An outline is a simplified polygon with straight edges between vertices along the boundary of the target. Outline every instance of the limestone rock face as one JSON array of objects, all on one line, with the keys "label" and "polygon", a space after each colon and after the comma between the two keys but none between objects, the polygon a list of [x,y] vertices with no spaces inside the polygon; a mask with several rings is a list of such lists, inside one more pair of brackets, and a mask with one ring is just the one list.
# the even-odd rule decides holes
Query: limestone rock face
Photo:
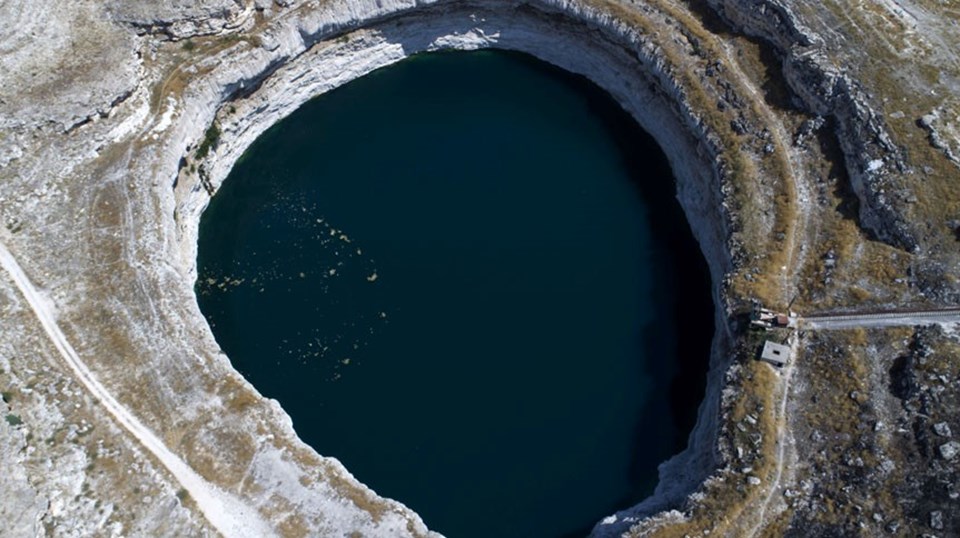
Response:
[{"label": "limestone rock face", "polygon": [[[4,502],[0,504],[0,517],[4,522],[5,532],[15,536],[30,536],[40,534],[42,529],[38,516],[46,510],[46,504],[35,489],[31,487],[21,453],[27,448],[23,434],[10,424],[8,420],[0,421],[0,442],[5,448],[0,454],[0,466],[6,470],[0,478],[0,491],[4,491]],[[8,409],[0,409],[6,417],[13,416]]]},{"label": "limestone rock face", "polygon": [[139,82],[140,66],[136,37],[106,19],[99,2],[86,1],[70,2],[35,2],[12,0],[0,5],[0,70],[4,73],[0,93],[0,102],[5,109],[16,113],[5,113],[0,120],[0,127],[8,129],[29,124],[53,124],[57,130],[69,129],[92,119],[105,116],[118,104],[128,97]]},{"label": "limestone rock face", "polygon": [[[781,371],[751,360],[758,341],[738,324],[738,313],[756,297],[771,307],[809,312],[950,306],[960,301],[960,249],[956,248],[960,203],[956,147],[959,67],[954,8],[915,2],[878,2],[854,8],[843,2],[745,0],[606,2],[595,0],[397,0],[277,1],[205,0],[194,2],[8,0],[0,5],[0,254],[0,393],[0,491],[0,514],[14,535],[212,535],[219,529],[209,516],[224,498],[231,513],[268,525],[278,535],[432,536],[428,523],[397,501],[383,498],[353,478],[340,463],[301,443],[278,402],[265,399],[237,373],[219,348],[195,302],[196,238],[199,216],[242,153],[263,131],[308,99],[413,54],[444,49],[500,48],[523,51],[590,79],[610,93],[664,148],[676,177],[677,194],[711,268],[717,330],[706,392],[687,450],[663,464],[655,496],[597,522],[594,535],[802,533],[815,528],[822,534],[923,531],[936,521],[946,534],[960,529],[944,499],[956,499],[951,428],[958,428],[951,381],[960,331],[946,324],[934,333],[899,328],[839,331],[830,336],[790,335],[794,362]],[[919,476],[900,490],[911,502],[900,506],[861,492],[886,490],[902,476]],[[213,124],[223,135],[203,155],[196,151]],[[834,458],[833,446],[844,446],[850,458]],[[119,408],[144,428],[117,419]],[[937,425],[924,426],[934,408]]]},{"label": "limestone rock face", "polygon": [[108,2],[106,10],[115,21],[132,26],[139,33],[153,33],[162,34],[175,39],[181,39],[197,36],[214,34],[225,30],[253,11],[241,0],[201,0],[197,1],[177,0],[154,3],[131,2],[122,0]]},{"label": "limestone rock face", "polygon": [[783,64],[784,77],[805,109],[819,116],[832,116],[838,122],[838,137],[843,149],[851,186],[860,203],[859,217],[861,226],[893,244],[911,250],[918,248],[916,235],[906,221],[903,208],[897,199],[887,195],[892,180],[884,168],[890,165],[902,172],[906,169],[906,163],[887,133],[882,116],[871,105],[859,83],[834,64],[829,48],[839,46],[828,37],[822,38],[804,25],[790,9],[777,0],[757,0],[749,2],[734,0],[711,0],[712,5],[741,31],[763,38],[776,45],[785,60]]}]

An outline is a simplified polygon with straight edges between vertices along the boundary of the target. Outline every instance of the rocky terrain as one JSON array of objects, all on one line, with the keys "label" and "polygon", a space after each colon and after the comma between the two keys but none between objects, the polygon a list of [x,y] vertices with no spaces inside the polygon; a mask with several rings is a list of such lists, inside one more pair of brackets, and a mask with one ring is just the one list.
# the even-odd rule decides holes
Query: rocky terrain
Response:
[{"label": "rocky terrain", "polygon": [[[678,196],[711,267],[718,320],[707,390],[688,449],[663,465],[656,495],[597,524],[596,536],[901,535],[951,536],[960,532],[958,381],[960,334],[952,318],[933,326],[751,333],[737,319],[752,299],[802,313],[943,308],[960,303],[960,118],[959,11],[937,1],[617,0],[395,0],[136,2],[32,2],[8,0],[0,6],[0,218],[0,320],[0,465],[4,533],[16,536],[165,535],[428,536],[428,525],[399,502],[379,497],[339,464],[300,442],[282,408],[258,395],[217,347],[194,297],[198,216],[236,161],[257,136],[308,98],[413,54],[442,49],[504,48],[526,52],[590,79],[611,93],[664,148],[676,175]],[[765,338],[787,342],[794,356],[783,370],[753,359]]]}]

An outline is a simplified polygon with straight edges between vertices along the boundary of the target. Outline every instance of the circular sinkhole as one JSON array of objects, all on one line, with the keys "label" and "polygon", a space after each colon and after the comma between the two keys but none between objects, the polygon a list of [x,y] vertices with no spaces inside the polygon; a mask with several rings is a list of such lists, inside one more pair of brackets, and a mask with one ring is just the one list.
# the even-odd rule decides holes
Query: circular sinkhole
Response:
[{"label": "circular sinkhole", "polygon": [[423,54],[382,69],[314,99],[262,135],[241,158],[201,218],[197,291],[200,307],[232,364],[265,396],[277,399],[292,418],[297,434],[321,454],[338,458],[362,483],[417,510],[430,528],[453,537],[555,537],[584,535],[601,518],[632,505],[653,492],[657,465],[683,448],[703,392],[713,322],[708,270],[674,196],[674,182],[662,151],[606,93],[585,80],[517,52],[483,51]]}]

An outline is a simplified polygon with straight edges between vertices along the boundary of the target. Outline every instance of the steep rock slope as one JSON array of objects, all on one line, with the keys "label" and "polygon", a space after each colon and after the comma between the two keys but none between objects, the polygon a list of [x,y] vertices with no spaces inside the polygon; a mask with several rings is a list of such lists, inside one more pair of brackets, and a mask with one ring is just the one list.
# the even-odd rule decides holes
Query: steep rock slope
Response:
[{"label": "steep rock slope", "polygon": [[[863,32],[860,18],[889,17],[902,26],[902,46],[953,43],[950,27],[936,26],[933,6],[886,3],[888,15],[803,2],[710,0],[705,2],[566,0],[499,2],[406,1],[288,2],[214,0],[197,3],[6,2],[0,9],[10,23],[0,33],[0,61],[9,77],[0,92],[0,241],[13,253],[76,353],[106,390],[211,487],[234,496],[282,535],[431,535],[417,514],[359,484],[341,465],[299,442],[283,409],[259,396],[221,353],[196,305],[193,286],[198,216],[245,148],[264,130],[310,97],[415,53],[446,48],[498,47],[524,51],[589,78],[612,94],[665,148],[677,178],[678,195],[710,264],[718,322],[707,392],[688,450],[661,466],[661,483],[652,499],[599,522],[595,534],[746,535],[780,530],[800,532],[823,503],[812,496],[844,496],[845,474],[820,489],[801,487],[821,467],[798,465],[797,453],[807,445],[794,433],[815,430],[835,417],[809,416],[810,398],[843,398],[847,383],[824,383],[812,360],[778,371],[752,360],[757,337],[741,332],[734,315],[754,296],[773,306],[807,309],[949,304],[958,298],[956,234],[960,234],[956,169],[950,159],[951,100],[905,102],[926,88],[914,79],[895,84],[853,61],[857,50],[887,51],[889,35]],[[0,386],[8,419],[0,422],[4,488],[24,494],[2,508],[26,534],[210,534],[212,527],[170,467],[104,412],[103,405],[79,384],[11,280],[3,280]],[[940,70],[935,91],[953,88],[957,71],[953,55],[929,52],[919,64]],[[809,335],[792,337],[795,354],[821,357],[825,345]],[[889,337],[880,331],[842,341],[853,349]],[[952,353],[956,331],[923,340]],[[882,362],[866,362],[861,376],[891,375]],[[847,515],[817,523],[843,527],[856,515]]]}]

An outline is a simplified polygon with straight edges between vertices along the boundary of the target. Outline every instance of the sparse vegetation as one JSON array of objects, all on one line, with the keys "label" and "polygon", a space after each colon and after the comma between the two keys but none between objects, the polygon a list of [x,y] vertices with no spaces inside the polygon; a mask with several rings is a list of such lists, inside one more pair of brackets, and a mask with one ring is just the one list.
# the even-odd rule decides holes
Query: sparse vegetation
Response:
[{"label": "sparse vegetation", "polygon": [[943,338],[941,330],[904,328],[888,330],[857,330],[813,334],[809,343],[809,367],[799,370],[802,380],[795,398],[804,411],[795,415],[793,431],[799,449],[804,455],[795,471],[801,476],[788,501],[795,510],[790,525],[816,535],[920,535],[929,529],[930,512],[942,509],[946,526],[957,521],[946,497],[922,492],[933,484],[955,483],[958,474],[943,465],[937,448],[947,442],[945,435],[957,422],[951,410],[960,398],[960,392],[944,380],[960,373],[960,367],[953,358],[958,345]]},{"label": "sparse vegetation", "polygon": [[221,134],[219,127],[214,122],[206,131],[203,139],[196,152],[196,158],[200,160],[204,159],[208,154],[211,149],[215,149],[219,142]]},{"label": "sparse vegetation", "polygon": [[236,33],[230,33],[230,34],[219,36],[217,39],[218,44],[223,45],[229,46],[244,40],[244,37]]},{"label": "sparse vegetation", "polygon": [[[862,305],[955,304],[960,212],[960,184],[955,167],[930,142],[916,120],[936,107],[955,118],[958,105],[947,84],[955,78],[938,57],[952,54],[921,18],[915,30],[882,2],[851,6],[839,1],[783,3],[815,31],[826,24],[824,51],[836,66],[862,83],[869,100],[907,160],[905,170],[890,170],[885,195],[901,204],[905,217],[921,231],[922,251],[913,254],[879,243],[860,226],[859,201],[848,180],[839,137],[864,134],[839,132],[832,118],[803,146],[791,140],[805,116],[788,108],[794,96],[780,76],[782,66],[767,44],[736,36],[703,0],[626,2],[585,0],[589,5],[630,24],[666,64],[651,81],[671,80],[718,151],[739,265],[721,286],[729,305],[756,296],[775,308],[797,293],[800,313]],[[805,337],[786,418],[778,415],[782,382],[777,371],[752,359],[761,335],[746,337],[728,375],[719,442],[730,456],[727,465],[682,510],[682,521],[653,529],[656,536],[744,535],[757,518],[758,494],[766,495],[781,432],[795,444],[801,460],[773,498],[788,508],[769,514],[760,534],[853,535],[955,535],[960,526],[954,500],[960,478],[938,449],[947,439],[933,428],[947,422],[957,436],[959,350],[954,339],[935,329],[835,332]],[[34,277],[67,294],[63,328],[125,402],[210,480],[267,498],[269,485],[241,475],[258,447],[227,434],[195,435],[196,423],[210,419],[211,409],[196,412],[202,419],[171,418],[164,388],[177,395],[216,391],[230,420],[262,438],[285,430],[256,415],[266,407],[245,388],[222,383],[222,369],[205,345],[188,346],[168,355],[183,358],[198,349],[197,382],[162,360],[141,343],[160,341],[130,334],[156,322],[196,344],[195,334],[162,309],[175,302],[141,272],[160,248],[146,203],[104,179],[121,162],[131,174],[169,168],[140,149],[169,147],[168,137],[105,145],[93,161],[68,162],[80,172],[54,179],[43,176],[50,167],[36,164],[57,151],[79,155],[66,140],[48,147],[45,126],[26,138],[6,129],[0,138],[24,154],[10,163],[1,186],[5,211],[16,212],[33,185],[48,184],[66,194],[29,207],[30,222],[23,229],[4,219],[14,251],[28,252]],[[64,452],[81,447],[89,456],[82,495],[97,496],[95,506],[126,506],[177,487],[161,474],[127,473],[143,467],[144,459],[125,436],[111,437],[117,426],[98,414],[97,402],[64,393],[49,378],[69,379],[42,350],[43,332],[4,310],[2,343],[14,346],[30,376],[4,381],[3,401],[17,406],[5,419],[10,426],[21,426],[23,415],[41,443],[31,445],[36,461],[65,461]],[[285,23],[265,10],[253,14],[253,29],[175,42],[144,37],[143,69],[150,88],[151,123],[175,101],[179,110],[192,110],[191,89],[211,81],[244,52]],[[313,454],[286,452],[308,488],[331,488],[376,519],[389,508],[345,475],[319,467]],[[58,111],[62,103],[44,100],[46,92],[13,90],[4,104],[13,124],[56,124],[56,118],[19,117],[16,108]],[[199,166],[221,144],[220,124],[207,128],[187,168],[210,193],[208,167]],[[315,525],[278,493],[273,514],[283,513],[282,532],[303,535]],[[170,512],[170,534],[199,534],[188,493],[181,487],[175,495],[186,508]],[[934,23],[949,25],[960,12],[945,3],[919,0],[917,13],[929,12]],[[768,154],[756,131],[775,124],[787,135]],[[108,130],[131,116],[124,107],[79,131]],[[140,529],[135,510],[123,510],[108,523]],[[97,58],[106,79],[118,64],[71,48],[71,56]],[[78,84],[90,76],[67,60],[57,63]],[[54,254],[35,247],[43,235],[58,238]],[[930,531],[931,511],[943,511],[946,529]],[[283,12],[308,16],[312,3],[300,3]],[[73,435],[65,423],[80,424],[83,419],[96,426]],[[215,447],[237,448],[232,460],[213,455]],[[65,416],[58,422],[36,410],[58,408]],[[737,110],[744,115],[745,131],[731,127]],[[271,442],[284,451],[293,446],[279,434]],[[617,38],[605,29],[594,33],[615,46]],[[104,103],[89,102],[82,114],[103,109]],[[735,108],[719,102],[734,96],[743,101]],[[129,369],[131,357],[141,358],[145,368]],[[43,520],[47,533],[55,533],[56,521]],[[30,476],[37,489],[47,487],[42,477]],[[140,397],[145,388],[158,395],[155,401]],[[56,472],[82,474],[83,469],[66,467]],[[74,288],[90,300],[72,301]],[[38,69],[38,81],[57,74]],[[120,316],[112,304],[128,306]],[[36,100],[24,108],[22,95]],[[134,230],[136,243],[124,242]]]}]

